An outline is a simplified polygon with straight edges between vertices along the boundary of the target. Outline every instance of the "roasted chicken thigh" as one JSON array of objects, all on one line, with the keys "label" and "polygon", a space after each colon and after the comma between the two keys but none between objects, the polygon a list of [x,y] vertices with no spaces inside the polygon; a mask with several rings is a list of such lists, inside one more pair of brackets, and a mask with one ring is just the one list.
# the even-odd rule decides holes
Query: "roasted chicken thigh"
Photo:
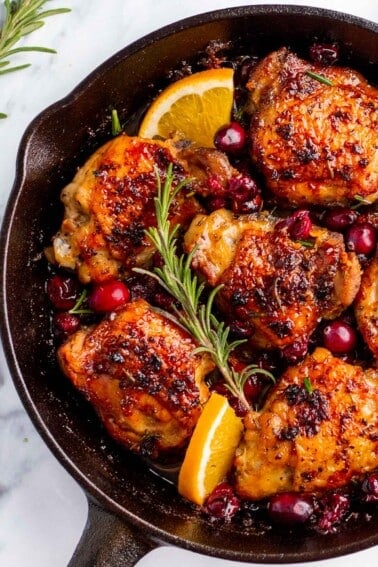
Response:
[{"label": "roasted chicken thigh", "polygon": [[261,499],[283,491],[315,492],[344,486],[354,477],[375,469],[378,465],[378,373],[374,370],[363,371],[361,367],[348,364],[333,356],[326,349],[318,348],[297,366],[289,368],[269,395],[263,409],[259,412],[251,412],[245,419],[245,434],[236,456],[236,487],[240,495],[248,499]]},{"label": "roasted chicken thigh", "polygon": [[186,445],[201,412],[201,408],[208,396],[208,389],[204,382],[205,375],[213,369],[214,365],[206,354],[192,354],[196,345],[191,337],[183,330],[154,310],[143,300],[135,300],[112,316],[89,328],[83,328],[71,336],[58,348],[58,360],[63,371],[77,388],[83,393],[95,408],[111,437],[132,450],[154,458],[164,453],[181,449]]},{"label": "roasted chicken thigh", "polygon": [[267,185],[281,201],[293,205],[314,204],[349,203],[358,195],[372,204],[378,197],[378,90],[368,84],[359,73],[346,68],[314,65],[302,60],[285,47],[266,56],[252,71],[248,85],[250,91],[251,129],[251,156],[264,175]]},{"label": "roasted chicken thigh", "polygon": [[[143,231],[155,222],[154,198],[157,191],[156,170],[164,182],[169,163],[173,163],[176,183],[188,175],[185,168],[186,162],[178,159],[178,150],[172,141],[163,142],[130,137],[122,134],[107,143],[95,152],[79,170],[72,182],[63,189],[61,198],[65,206],[65,216],[60,230],[53,240],[53,245],[55,261],[63,267],[77,270],[78,276],[83,283],[105,281],[111,278],[119,277],[136,265],[144,264],[153,253],[153,246]],[[201,209],[194,197],[187,197],[184,190],[177,197],[171,211],[171,221],[186,226],[194,214]]]},{"label": "roasted chicken thigh", "polygon": [[364,271],[362,278],[361,285],[355,301],[355,312],[358,326],[364,339],[374,356],[378,365],[378,255],[376,255]]},{"label": "roasted chicken thigh", "polygon": [[212,286],[223,285],[217,296],[218,306],[230,321],[240,320],[253,331],[251,343],[260,348],[283,348],[299,340],[307,340],[321,318],[331,319],[337,317],[354,299],[360,285],[360,266],[355,254],[346,252],[342,236],[319,227],[313,226],[310,235],[311,240],[304,242],[291,238],[283,221],[264,213],[237,217],[224,208],[208,215],[199,215],[195,218],[185,236],[185,247],[188,252],[195,248],[192,266]]}]

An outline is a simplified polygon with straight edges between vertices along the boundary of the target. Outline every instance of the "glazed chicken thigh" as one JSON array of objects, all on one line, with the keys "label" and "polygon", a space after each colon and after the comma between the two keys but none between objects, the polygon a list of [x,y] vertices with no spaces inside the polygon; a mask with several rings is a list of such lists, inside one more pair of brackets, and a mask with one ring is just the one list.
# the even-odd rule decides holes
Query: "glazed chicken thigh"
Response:
[{"label": "glazed chicken thigh", "polygon": [[[144,265],[153,252],[153,246],[143,231],[155,222],[154,200],[157,190],[156,170],[163,183],[169,163],[173,163],[173,169],[177,183],[187,175],[186,162],[178,159],[178,151],[173,142],[167,141],[144,140],[122,134],[107,143],[95,152],[79,170],[72,182],[63,189],[61,198],[65,206],[65,216],[60,230],[53,240],[53,245],[55,260],[60,266],[77,271],[79,279],[84,283],[92,282],[102,282],[112,278],[119,277],[136,265]],[[201,210],[194,197],[187,197],[184,190],[177,197],[171,211],[171,221],[186,226],[194,214]]]},{"label": "glazed chicken thigh", "polygon": [[251,156],[264,175],[267,185],[282,202],[297,205],[306,204],[349,203],[357,195],[372,203],[378,198],[378,90],[369,85],[360,74],[347,68],[313,65],[299,58],[285,47],[263,58],[252,72],[249,80],[251,121]]},{"label": "glazed chicken thigh", "polygon": [[374,356],[378,365],[378,254],[370,262],[363,274],[360,288],[355,301],[355,312],[358,326],[364,339]]},{"label": "glazed chicken thigh", "polygon": [[201,412],[201,407],[209,395],[203,377],[215,367],[206,354],[192,354],[196,344],[187,333],[151,308],[145,300],[140,299],[132,302],[112,316],[89,328],[83,328],[71,336],[58,348],[58,358],[61,368],[77,389],[81,391],[95,408],[111,437],[133,451],[155,458],[164,453],[181,449],[186,445]]},{"label": "glazed chicken thigh", "polygon": [[363,371],[361,367],[348,364],[333,356],[326,349],[317,348],[312,355],[308,355],[302,363],[287,370],[277,385],[271,392],[261,412],[251,412],[245,419],[245,434],[236,456],[236,485],[239,494],[248,499],[261,499],[283,491],[315,492],[344,486],[354,477],[375,469],[378,465],[378,373],[374,370]]},{"label": "glazed chicken thigh", "polygon": [[253,331],[250,343],[260,348],[282,348],[307,339],[322,318],[331,319],[337,317],[354,299],[360,285],[360,266],[355,254],[346,252],[342,236],[319,227],[313,226],[310,234],[311,246],[290,237],[285,222],[266,214],[235,216],[229,211],[222,209],[208,215],[197,215],[185,235],[185,247],[188,252],[195,248],[192,266],[212,286],[223,285],[217,296],[218,305],[230,321],[239,320]]}]

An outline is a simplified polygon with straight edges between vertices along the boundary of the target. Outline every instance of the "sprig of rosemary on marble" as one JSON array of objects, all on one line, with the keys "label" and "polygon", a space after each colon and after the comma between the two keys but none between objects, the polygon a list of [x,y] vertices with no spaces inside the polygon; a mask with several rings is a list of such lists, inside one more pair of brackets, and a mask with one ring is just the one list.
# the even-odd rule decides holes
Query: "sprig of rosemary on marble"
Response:
[{"label": "sprig of rosemary on marble", "polygon": [[[37,46],[24,46],[14,47],[22,38],[40,28],[45,24],[44,20],[48,17],[64,13],[71,12],[69,8],[61,8],[42,11],[43,6],[50,0],[4,0],[5,14],[4,24],[0,30],[0,75],[17,71],[29,67],[30,63],[18,65],[11,65],[11,59],[15,54],[25,52],[34,52],[57,53],[53,49]],[[0,118],[6,118],[6,114],[0,112]]]},{"label": "sprig of rosemary on marble", "polygon": [[162,257],[164,263],[163,267],[156,267],[153,271],[135,268],[136,272],[154,277],[165,290],[173,296],[180,305],[180,309],[175,309],[174,319],[192,335],[198,344],[195,353],[205,352],[209,353],[225,381],[227,387],[233,396],[237,397],[246,409],[251,409],[242,389],[247,379],[256,372],[266,374],[273,380],[272,374],[254,365],[247,366],[239,373],[229,365],[229,356],[236,347],[245,342],[245,340],[237,340],[229,342],[229,327],[215,317],[212,311],[214,300],[221,286],[214,288],[209,295],[206,302],[202,303],[205,284],[199,282],[197,276],[191,271],[191,264],[196,248],[189,254],[177,255],[177,237],[180,226],[176,224],[172,226],[169,217],[169,210],[176,196],[190,180],[185,180],[175,186],[171,163],[168,168],[164,185],[162,185],[160,177],[157,172],[157,195],[155,199],[155,206],[157,226],[149,228],[146,233]]}]

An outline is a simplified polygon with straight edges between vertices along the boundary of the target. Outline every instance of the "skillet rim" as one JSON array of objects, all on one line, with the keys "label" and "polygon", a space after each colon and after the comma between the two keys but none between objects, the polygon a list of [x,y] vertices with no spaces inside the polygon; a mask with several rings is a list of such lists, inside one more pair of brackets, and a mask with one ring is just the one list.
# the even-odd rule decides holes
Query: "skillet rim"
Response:
[{"label": "skillet rim", "polygon": [[[269,562],[277,559],[277,554],[272,555],[259,553],[254,556],[251,551],[230,552],[214,553],[214,548],[173,534],[155,526],[116,502],[97,486],[95,482],[90,480],[51,433],[49,428],[34,402],[17,362],[17,357],[13,347],[12,332],[9,321],[6,288],[8,258],[9,236],[18,202],[27,173],[27,158],[33,132],[60,109],[73,105],[76,99],[82,96],[103,73],[117,66],[121,61],[155,41],[161,40],[173,34],[206,23],[252,15],[296,15],[305,17],[318,16],[334,21],[342,22],[363,28],[378,34],[378,24],[366,19],[336,11],[319,8],[293,5],[267,5],[263,4],[220,9],[199,14],[171,23],[148,34],[121,49],[98,66],[83,79],[73,90],[38,114],[28,126],[21,140],[17,156],[15,179],[4,214],[0,238],[0,262],[3,267],[2,277],[0,327],[5,355],[14,384],[28,414],[34,425],[48,447],[70,474],[86,492],[88,497],[98,501],[108,510],[127,520],[140,529],[148,529],[150,536],[164,542],[168,542],[204,554],[241,561]],[[370,547],[378,543],[378,533],[348,545],[345,552],[345,545],[340,545],[331,552],[323,550],[315,560],[338,556]],[[284,556],[280,562],[314,560],[313,554],[301,552],[301,557],[297,554]]]}]

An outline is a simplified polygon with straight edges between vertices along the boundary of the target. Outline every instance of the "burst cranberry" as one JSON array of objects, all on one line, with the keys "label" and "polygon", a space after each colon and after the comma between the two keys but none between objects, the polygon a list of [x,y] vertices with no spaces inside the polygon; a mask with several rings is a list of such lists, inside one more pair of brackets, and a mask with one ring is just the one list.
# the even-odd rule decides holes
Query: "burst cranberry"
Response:
[{"label": "burst cranberry", "polygon": [[205,511],[212,517],[220,519],[230,519],[237,513],[240,507],[240,502],[238,498],[235,494],[231,486],[227,483],[220,483],[214,490],[207,499],[205,506]]},{"label": "burst cranberry", "polygon": [[338,48],[336,44],[313,44],[310,49],[310,59],[315,63],[322,65],[329,66],[333,64],[338,60],[339,54]]},{"label": "burst cranberry", "polygon": [[213,198],[209,198],[207,202],[208,208],[211,212],[214,211],[218,210],[222,208],[228,208],[229,204],[227,199],[223,197],[215,197]]},{"label": "burst cranberry", "polygon": [[223,195],[225,190],[224,185],[218,175],[214,174],[213,175],[209,175],[207,179],[207,185],[210,194],[216,196]]},{"label": "burst cranberry", "polygon": [[299,362],[304,359],[308,351],[308,339],[299,339],[292,344],[285,347],[282,352],[284,358],[287,363],[291,365],[297,364]]},{"label": "burst cranberry", "polygon": [[230,397],[230,391],[227,387],[226,383],[220,380],[219,380],[212,384],[211,389],[211,390],[216,392],[228,398]]},{"label": "burst cranberry", "polygon": [[377,243],[377,232],[375,228],[372,224],[366,222],[354,224],[349,230],[346,235],[346,245],[348,250],[353,251],[357,254],[369,255],[374,251]]},{"label": "burst cranberry", "polygon": [[315,510],[316,520],[315,526],[321,533],[331,533],[335,532],[337,527],[346,515],[350,507],[350,500],[348,496],[336,493],[332,494],[328,494],[319,499],[316,506],[316,512]]},{"label": "burst cranberry", "polygon": [[162,268],[164,265],[164,260],[160,253],[157,251],[155,251],[152,257],[152,263],[153,267],[158,268]]},{"label": "burst cranberry", "polygon": [[297,210],[291,217],[289,228],[289,232],[290,236],[294,239],[304,239],[308,237],[312,228],[312,223],[309,212],[308,210]]},{"label": "burst cranberry", "polygon": [[313,505],[310,498],[296,493],[285,492],[274,496],[270,499],[267,509],[270,518],[275,522],[288,525],[303,524],[309,519],[313,512]]},{"label": "burst cranberry", "polygon": [[168,312],[174,312],[176,306],[177,309],[177,303],[174,298],[163,290],[164,291],[159,291],[154,294],[152,300],[153,303],[158,307]]},{"label": "burst cranberry", "polygon": [[63,337],[72,334],[78,330],[80,326],[80,321],[78,317],[72,314],[65,312],[61,312],[55,314],[53,319],[54,329],[57,335]]},{"label": "burst cranberry", "polygon": [[252,336],[254,332],[254,328],[249,321],[241,321],[235,318],[230,324],[230,332],[233,337],[237,339],[247,339]]},{"label": "burst cranberry", "polygon": [[323,221],[325,225],[328,229],[338,231],[342,231],[350,227],[356,221],[358,216],[357,212],[351,209],[344,207],[339,206],[326,211],[323,217]]},{"label": "burst cranberry", "polygon": [[130,291],[124,283],[120,281],[113,281],[113,280],[95,286],[89,298],[89,305],[92,310],[98,312],[110,312],[122,306],[128,302],[130,298]]},{"label": "burst cranberry", "polygon": [[369,503],[378,502],[378,472],[374,472],[368,474],[363,481],[361,486],[362,494],[362,500]]},{"label": "burst cranberry", "polygon": [[262,198],[260,194],[257,194],[254,198],[244,201],[240,201],[233,199],[231,203],[231,207],[232,211],[236,214],[248,214],[257,212],[261,209],[262,205]]},{"label": "burst cranberry", "polygon": [[342,320],[334,320],[323,328],[323,345],[334,354],[346,354],[351,352],[356,347],[357,337],[355,330],[349,324]]},{"label": "burst cranberry", "polygon": [[244,202],[253,198],[258,194],[258,188],[255,182],[249,175],[243,174],[238,174],[230,179],[228,189],[231,197],[237,201]]},{"label": "burst cranberry", "polygon": [[220,128],[216,133],[214,139],[214,144],[217,149],[226,153],[236,153],[242,150],[246,142],[246,133],[243,127],[239,123],[235,122],[232,122]]},{"label": "burst cranberry", "polygon": [[64,277],[60,275],[54,275],[47,281],[47,294],[52,304],[56,309],[63,310],[68,310],[73,308],[79,296],[79,286],[76,280],[71,277]]},{"label": "burst cranberry", "polygon": [[263,392],[265,385],[263,380],[259,376],[255,375],[250,376],[245,383],[243,388],[244,394],[248,402],[252,405],[257,403]]},{"label": "burst cranberry", "polygon": [[276,229],[283,229],[287,228],[289,236],[296,240],[302,239],[306,239],[310,234],[312,227],[312,221],[308,210],[296,210],[293,214],[286,218],[276,223]]}]

